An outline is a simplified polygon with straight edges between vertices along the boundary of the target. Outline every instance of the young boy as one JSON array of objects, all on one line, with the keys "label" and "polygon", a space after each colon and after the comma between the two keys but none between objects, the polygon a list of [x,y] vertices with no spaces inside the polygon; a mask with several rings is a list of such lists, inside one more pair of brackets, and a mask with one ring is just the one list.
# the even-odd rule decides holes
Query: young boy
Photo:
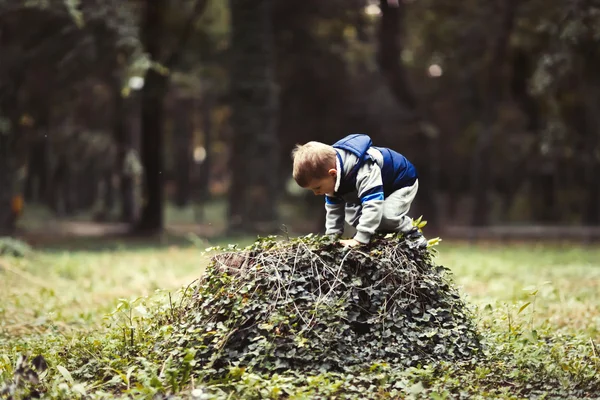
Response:
[{"label": "young boy", "polygon": [[402,232],[408,237],[411,247],[427,247],[427,241],[417,228],[412,226],[412,219],[406,215],[418,189],[418,179],[415,167],[402,155],[388,148],[372,146],[371,138],[364,134],[351,134],[331,145],[313,141],[298,146],[292,151],[293,165],[293,177],[299,186],[313,191],[315,195],[325,195],[326,219],[326,235],[342,235],[344,228],[344,219],[357,230],[355,238],[340,241],[345,245],[352,246],[368,243],[375,232]]}]

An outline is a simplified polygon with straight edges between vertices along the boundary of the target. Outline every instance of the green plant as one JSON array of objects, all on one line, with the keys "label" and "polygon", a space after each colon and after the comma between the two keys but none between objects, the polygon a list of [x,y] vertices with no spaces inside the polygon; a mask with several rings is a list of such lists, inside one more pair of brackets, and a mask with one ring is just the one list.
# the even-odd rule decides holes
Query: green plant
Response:
[{"label": "green plant", "polygon": [[231,248],[214,256],[206,274],[182,307],[176,311],[177,318],[169,322],[173,328],[171,334],[156,341],[160,352],[184,359],[191,348],[195,351],[196,373],[216,377],[226,374],[230,365],[246,368],[250,371],[285,371],[291,369],[310,371],[342,371],[354,365],[369,365],[382,360],[406,366],[416,366],[440,360],[460,360],[479,354],[479,338],[469,312],[448,277],[445,267],[433,265],[428,250],[410,249],[401,235],[376,236],[370,245],[350,250],[329,238],[310,235],[287,241],[278,241],[273,237],[264,238],[242,250]]},{"label": "green plant", "polygon": [[[484,356],[445,361],[433,359],[410,367],[390,359],[342,366],[341,370],[293,369],[274,371],[232,362],[231,343],[225,342],[218,359],[227,361],[221,372],[204,368],[191,341],[197,322],[188,315],[198,316],[198,309],[193,307],[194,291],[208,279],[223,278],[223,295],[253,269],[212,271],[199,282],[194,282],[207,262],[196,248],[151,248],[123,243],[113,252],[58,252],[39,249],[36,257],[6,260],[18,273],[3,274],[0,284],[0,388],[14,384],[16,366],[25,354],[30,362],[39,354],[47,361],[48,369],[39,375],[39,384],[21,386],[14,398],[25,398],[32,389],[44,398],[67,399],[255,399],[263,398],[316,399],[342,398],[349,399],[487,399],[492,398],[523,399],[594,398],[600,390],[597,326],[600,273],[596,267],[599,251],[590,247],[467,245],[445,242],[441,251],[401,252],[410,260],[437,257],[436,263],[451,266],[462,298],[472,305]],[[331,245],[332,258],[347,263],[352,257],[368,266],[372,258],[383,264],[386,256],[366,247],[348,251],[319,236],[286,240],[265,237],[247,248],[233,245],[218,249],[216,256],[247,254],[249,250],[273,252],[306,243],[318,254]],[[281,339],[272,332],[293,323],[293,314],[273,311],[270,319],[261,322],[275,348]],[[316,325],[304,335],[295,335],[292,345],[304,349],[320,343],[309,335],[323,327]],[[552,286],[539,285],[524,292],[522,281],[535,282],[552,280]],[[333,310],[343,308],[342,300],[325,304]],[[267,306],[276,300],[268,292],[263,297]],[[254,291],[248,291],[246,307],[254,297]],[[257,270],[259,284],[266,270]],[[363,289],[368,277],[360,276]],[[216,296],[216,289],[203,294]],[[510,316],[511,330],[505,327]],[[166,290],[154,291],[158,285]],[[530,304],[518,312],[528,300]]]},{"label": "green plant", "polygon": [[27,243],[18,239],[13,238],[9,237],[0,237],[0,255],[18,257],[25,257],[31,254],[33,250]]}]

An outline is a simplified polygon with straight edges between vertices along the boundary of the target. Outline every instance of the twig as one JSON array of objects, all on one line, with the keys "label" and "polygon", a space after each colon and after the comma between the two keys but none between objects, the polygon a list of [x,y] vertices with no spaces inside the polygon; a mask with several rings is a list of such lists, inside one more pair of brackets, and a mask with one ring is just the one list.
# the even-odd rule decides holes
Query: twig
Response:
[{"label": "twig", "polygon": [[[198,281],[198,279],[195,280],[191,282],[191,283],[187,285],[182,295],[180,302],[179,308],[181,308],[184,300],[187,293],[187,292],[192,285]],[[170,296],[170,293],[169,294]]]},{"label": "twig", "polygon": [[[597,351],[596,346],[592,338],[590,338],[590,341],[594,356],[597,358],[598,358],[598,354]],[[596,363],[597,365],[597,362]]]},{"label": "twig", "polygon": [[173,306],[171,292],[168,293],[170,309],[172,318],[173,318],[173,321],[175,321],[174,307]]}]

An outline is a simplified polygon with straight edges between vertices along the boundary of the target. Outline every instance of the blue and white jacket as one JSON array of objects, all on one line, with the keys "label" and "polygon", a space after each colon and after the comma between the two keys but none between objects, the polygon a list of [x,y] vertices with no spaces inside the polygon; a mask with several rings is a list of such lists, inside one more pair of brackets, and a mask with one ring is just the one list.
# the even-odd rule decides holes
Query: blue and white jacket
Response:
[{"label": "blue and white jacket", "polygon": [[412,186],[417,181],[417,173],[415,167],[402,155],[388,148],[372,146],[371,138],[364,134],[352,134],[333,144],[337,154],[336,166],[337,170],[337,179],[335,187],[335,193],[325,196],[325,206],[327,211],[326,226],[326,234],[343,234],[345,215],[347,221],[358,229],[354,238],[361,243],[368,243],[372,235],[380,225],[383,213],[383,202],[388,195],[404,187]]}]

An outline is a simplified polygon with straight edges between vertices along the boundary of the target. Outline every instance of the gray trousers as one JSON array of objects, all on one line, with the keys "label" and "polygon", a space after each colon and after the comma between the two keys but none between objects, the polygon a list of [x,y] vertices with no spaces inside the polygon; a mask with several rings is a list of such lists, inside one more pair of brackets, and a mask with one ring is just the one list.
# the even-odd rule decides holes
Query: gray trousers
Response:
[{"label": "gray trousers", "polygon": [[[382,219],[377,231],[382,232],[398,232],[407,233],[413,228],[412,223],[412,218],[407,215],[411,205],[417,193],[419,184],[417,179],[414,184],[411,186],[400,189],[392,193],[384,200],[383,205]],[[346,206],[345,220],[352,226],[356,226],[361,215],[361,207],[350,207]]]},{"label": "gray trousers", "polygon": [[412,218],[407,215],[411,205],[418,191],[419,184],[417,179],[413,185],[408,187],[402,188],[392,193],[384,200],[383,207],[383,215],[379,230],[382,231],[389,231],[406,233],[412,229]]}]

